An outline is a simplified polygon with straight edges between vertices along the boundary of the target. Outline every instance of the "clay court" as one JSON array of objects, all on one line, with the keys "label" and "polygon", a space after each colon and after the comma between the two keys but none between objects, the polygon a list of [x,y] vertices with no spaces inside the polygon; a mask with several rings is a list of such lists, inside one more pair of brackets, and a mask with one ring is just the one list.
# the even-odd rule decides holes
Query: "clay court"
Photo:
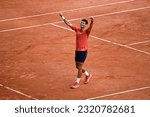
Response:
[{"label": "clay court", "polygon": [[[43,0],[45,1],[37,0],[23,1],[17,0],[4,0],[0,2],[0,100],[30,100],[34,99],[43,100],[84,100],[88,99],[99,100],[150,100],[150,0],[75,0],[55,0],[55,2],[51,0]],[[86,18],[90,21],[89,17],[94,16],[94,23],[92,31],[89,38],[89,48],[88,57],[84,65],[93,75],[93,77],[88,85],[83,84],[84,78],[81,79],[80,87],[77,89],[70,89],[70,85],[75,81],[77,71],[75,67],[74,57],[75,43],[75,33],[70,30],[64,23],[58,15],[61,11],[65,16],[73,25],[78,27],[81,19]]]}]

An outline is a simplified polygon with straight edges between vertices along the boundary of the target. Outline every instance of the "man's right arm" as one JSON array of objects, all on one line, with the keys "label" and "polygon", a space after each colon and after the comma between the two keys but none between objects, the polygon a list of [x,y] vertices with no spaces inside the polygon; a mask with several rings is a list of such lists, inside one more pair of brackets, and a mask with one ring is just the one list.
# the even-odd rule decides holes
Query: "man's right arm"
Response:
[{"label": "man's right arm", "polygon": [[66,19],[62,13],[59,13],[60,17],[62,18],[66,25],[70,27],[71,29],[73,25]]}]

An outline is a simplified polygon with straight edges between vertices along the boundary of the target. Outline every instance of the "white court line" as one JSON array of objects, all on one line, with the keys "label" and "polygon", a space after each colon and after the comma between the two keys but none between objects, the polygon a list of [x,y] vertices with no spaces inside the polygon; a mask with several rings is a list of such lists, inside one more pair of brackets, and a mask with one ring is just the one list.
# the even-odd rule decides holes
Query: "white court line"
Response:
[{"label": "white court line", "polygon": [[105,42],[112,43],[112,44],[120,46],[126,48],[136,51],[142,53],[149,55],[150,55],[150,53],[145,51],[134,48],[127,45],[125,45],[114,42],[104,39],[94,36],[90,36],[98,40],[104,41]]},{"label": "white court line", "polygon": [[[90,35],[90,37],[91,37],[98,40],[109,43],[119,46],[133,50],[138,52],[150,55],[150,53],[145,51],[140,50],[129,46],[118,43],[105,39],[94,36]],[[73,31],[72,30],[62,26],[54,24],[52,24],[53,26],[64,29],[69,31]]]},{"label": "white court line", "polygon": [[[54,22],[42,24],[30,26],[23,27],[17,28],[8,29],[4,30],[1,30],[0,33],[5,32],[14,31],[19,30],[32,28],[44,26],[49,25],[53,23],[60,23],[64,21],[57,21],[59,22]],[[124,10],[116,12],[109,13],[98,15],[92,16],[95,17],[99,17],[112,15],[124,13],[129,12],[135,11],[142,10],[150,8],[150,6],[146,6],[148,7],[135,8],[135,9]],[[80,19],[82,18],[73,18],[75,19],[71,19],[68,21],[72,21]]]},{"label": "white court line", "polygon": [[[96,17],[100,17],[114,15],[123,13],[136,11],[141,10],[147,9],[150,8],[150,6],[146,6],[146,7],[137,8],[133,9],[124,10],[116,12],[108,13],[97,15],[91,16],[95,18]],[[69,21],[75,21],[83,18],[76,18],[68,20]],[[52,22],[55,23],[62,23],[64,21],[59,21],[57,22]]]},{"label": "white court line", "polygon": [[22,27],[18,28],[14,28],[3,30],[0,31],[0,33],[13,31],[20,30],[33,28],[45,26],[52,24],[50,23],[45,23],[43,24],[35,25]]},{"label": "white court line", "polygon": [[86,99],[86,100],[90,100],[99,99],[107,97],[114,96],[122,94],[129,93],[142,90],[149,89],[150,87],[150,86],[145,86],[147,87],[143,87],[129,90],[118,92],[104,95],[94,97]]},{"label": "white court line", "polygon": [[0,83],[0,87],[2,87],[9,90],[21,95],[26,97],[30,99],[37,100],[39,100],[31,96],[21,92],[11,88],[3,85],[1,84]]},{"label": "white court line", "polygon": [[150,42],[150,40],[145,40],[147,41],[135,42],[136,43],[126,44],[129,46],[141,44]]},{"label": "white court line", "polygon": [[56,27],[60,27],[59,28],[63,29],[73,32],[75,32],[69,28],[64,27],[53,23],[50,24]]},{"label": "white court line", "polygon": [[3,22],[10,21],[23,19],[36,17],[50,15],[62,12],[67,12],[80,10],[93,8],[100,7],[108,6],[118,4],[130,2],[135,1],[133,0],[126,0],[126,1],[112,2],[114,3],[103,4],[92,6],[79,8],[67,10],[63,10],[54,12],[46,13],[34,15],[26,16],[14,18],[4,19],[5,20],[0,20],[0,22]]}]

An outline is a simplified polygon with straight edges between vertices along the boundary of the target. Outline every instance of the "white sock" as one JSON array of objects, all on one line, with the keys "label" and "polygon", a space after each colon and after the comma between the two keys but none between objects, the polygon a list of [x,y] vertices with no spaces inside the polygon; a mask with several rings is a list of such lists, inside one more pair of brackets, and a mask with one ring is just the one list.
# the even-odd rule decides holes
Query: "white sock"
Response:
[{"label": "white sock", "polygon": [[76,81],[78,83],[79,83],[81,78],[77,78]]},{"label": "white sock", "polygon": [[83,73],[87,76],[89,76],[89,73],[86,71]]}]

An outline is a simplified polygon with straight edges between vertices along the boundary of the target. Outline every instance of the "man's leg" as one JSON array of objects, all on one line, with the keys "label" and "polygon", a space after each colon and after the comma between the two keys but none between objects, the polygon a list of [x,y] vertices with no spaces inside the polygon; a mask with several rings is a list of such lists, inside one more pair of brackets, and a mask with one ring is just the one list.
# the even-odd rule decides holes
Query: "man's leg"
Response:
[{"label": "man's leg", "polygon": [[[83,63],[77,62],[76,63],[76,67],[78,70],[77,81],[79,84],[80,80],[80,79],[82,75],[83,72],[85,76],[85,79],[84,84],[88,84],[91,78],[92,78],[92,74],[88,73],[87,70],[86,71],[83,67]],[[82,72],[81,73],[81,71],[82,71]]]},{"label": "man's leg", "polygon": [[82,67],[83,67],[83,63],[81,62],[76,62],[76,67],[78,71],[77,74],[76,82],[71,86],[71,88],[75,88],[74,89],[79,87],[79,85],[81,78],[83,70]]},{"label": "man's leg", "polygon": [[85,80],[84,83],[87,84],[91,78],[93,76],[87,72],[88,71],[83,68],[83,63],[79,62],[76,62],[76,68],[78,69],[77,80],[78,84],[80,81],[80,79],[82,75],[83,72],[86,77],[85,76]]},{"label": "man's leg", "polygon": [[[84,73],[87,77],[89,74],[85,69],[83,66],[83,63],[77,62],[76,63],[76,67],[78,70],[81,63],[82,65],[82,73]],[[81,73],[80,72],[80,74],[81,74]]]},{"label": "man's leg", "polygon": [[81,78],[83,70],[82,68],[83,64],[84,63],[76,62],[78,70],[77,78]]}]

